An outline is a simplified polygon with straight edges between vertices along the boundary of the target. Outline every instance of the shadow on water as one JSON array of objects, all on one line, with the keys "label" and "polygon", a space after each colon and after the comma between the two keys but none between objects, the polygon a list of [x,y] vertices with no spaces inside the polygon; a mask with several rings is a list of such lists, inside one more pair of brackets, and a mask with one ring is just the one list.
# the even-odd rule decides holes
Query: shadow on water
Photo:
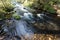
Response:
[{"label": "shadow on water", "polygon": [[[37,26],[34,27],[35,28],[35,30],[38,30],[35,32],[35,34],[60,34],[60,22],[59,19],[57,19],[58,17],[54,16],[52,17],[52,15],[48,14],[39,15],[43,17],[43,19],[40,18],[39,20],[37,20],[39,24],[39,21],[42,21],[40,23],[45,24],[46,25],[44,29],[42,29],[44,27],[42,26],[42,28],[38,28],[41,27],[40,24],[39,27],[37,27],[38,26],[38,23]],[[52,25],[49,27],[49,25]],[[37,23],[37,22],[36,22]],[[52,28],[51,27],[52,27]],[[56,27],[56,28],[55,28]],[[51,29],[50,28],[51,28]],[[55,28],[55,29],[54,28]]]}]

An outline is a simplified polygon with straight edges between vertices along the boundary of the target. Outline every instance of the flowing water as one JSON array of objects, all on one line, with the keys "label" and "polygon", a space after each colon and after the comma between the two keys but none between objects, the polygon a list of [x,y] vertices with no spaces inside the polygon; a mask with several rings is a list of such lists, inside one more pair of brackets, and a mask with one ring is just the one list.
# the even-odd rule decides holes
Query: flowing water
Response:
[{"label": "flowing water", "polygon": [[29,23],[33,22],[32,17],[33,19],[32,12],[31,14],[28,10],[24,9],[23,5],[21,4],[15,3],[15,7],[14,11],[16,11],[16,14],[21,16],[21,19],[19,20],[14,20],[16,25],[16,35],[20,37],[24,37],[20,40],[26,40],[24,39],[31,40],[32,36],[33,38],[34,32],[32,30],[32,26],[26,22],[29,21]]}]

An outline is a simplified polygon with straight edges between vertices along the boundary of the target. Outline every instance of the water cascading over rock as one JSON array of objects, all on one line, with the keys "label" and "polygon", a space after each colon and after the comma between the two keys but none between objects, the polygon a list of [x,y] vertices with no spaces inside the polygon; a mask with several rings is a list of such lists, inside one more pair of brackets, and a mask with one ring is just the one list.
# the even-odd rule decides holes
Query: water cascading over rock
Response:
[{"label": "water cascading over rock", "polygon": [[29,21],[29,23],[34,21],[31,19],[33,18],[32,13],[31,14],[28,10],[24,9],[24,8],[21,4],[15,3],[15,7],[14,11],[16,11],[16,14],[19,15],[20,15],[21,19],[20,20],[16,20],[14,19],[16,26],[16,35],[20,37],[22,37],[26,39],[31,40],[32,36],[33,38],[34,32],[32,30],[32,26],[26,22]]}]

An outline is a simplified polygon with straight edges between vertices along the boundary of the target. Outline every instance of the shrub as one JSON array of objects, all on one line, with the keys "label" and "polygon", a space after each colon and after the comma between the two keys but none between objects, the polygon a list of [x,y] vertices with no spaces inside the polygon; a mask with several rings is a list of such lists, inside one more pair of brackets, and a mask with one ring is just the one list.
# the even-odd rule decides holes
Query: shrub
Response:
[{"label": "shrub", "polygon": [[0,20],[7,19],[11,18],[13,13],[12,10],[13,12],[14,7],[11,3],[10,5],[8,2],[4,4],[2,2],[0,5]]}]

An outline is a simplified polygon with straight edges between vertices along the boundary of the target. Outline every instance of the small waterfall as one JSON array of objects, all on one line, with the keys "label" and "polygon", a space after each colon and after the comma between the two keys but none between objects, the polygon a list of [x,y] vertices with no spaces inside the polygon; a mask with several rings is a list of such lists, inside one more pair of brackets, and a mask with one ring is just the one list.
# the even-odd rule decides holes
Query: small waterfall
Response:
[{"label": "small waterfall", "polygon": [[33,19],[32,12],[31,14],[28,10],[24,9],[23,5],[17,3],[16,2],[14,11],[16,11],[16,14],[21,16],[21,19],[19,20],[14,20],[16,25],[16,35],[20,36],[18,37],[23,37],[23,39],[22,40],[24,39],[25,40],[25,39],[30,40],[31,40],[32,36],[33,38],[34,32],[32,30],[32,26],[31,25],[27,23],[27,21],[32,22],[33,22],[32,17]]}]

